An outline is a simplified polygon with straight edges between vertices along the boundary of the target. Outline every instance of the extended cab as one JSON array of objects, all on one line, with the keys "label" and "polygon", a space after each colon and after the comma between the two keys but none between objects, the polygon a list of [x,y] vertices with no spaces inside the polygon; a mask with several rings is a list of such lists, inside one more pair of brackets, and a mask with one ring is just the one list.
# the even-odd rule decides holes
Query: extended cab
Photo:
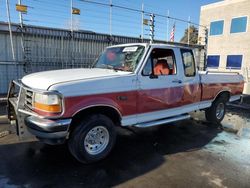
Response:
[{"label": "extended cab", "polygon": [[139,43],[113,46],[106,48],[90,69],[72,69],[41,72],[28,75],[24,77],[19,81],[13,81],[10,85],[8,96],[8,116],[11,122],[16,124],[19,137],[25,138],[31,135],[36,136],[39,140],[48,144],[61,144],[67,142],[70,152],[81,162],[94,162],[106,157],[111,150],[116,140],[116,126],[126,127],[124,126],[146,127],[153,126],[186,119],[190,117],[189,113],[196,110],[204,110],[208,121],[220,124],[225,114],[226,102],[240,99],[243,89],[243,77],[238,74],[228,73],[198,72],[195,63],[195,59],[192,49],[162,44],[147,44]]}]

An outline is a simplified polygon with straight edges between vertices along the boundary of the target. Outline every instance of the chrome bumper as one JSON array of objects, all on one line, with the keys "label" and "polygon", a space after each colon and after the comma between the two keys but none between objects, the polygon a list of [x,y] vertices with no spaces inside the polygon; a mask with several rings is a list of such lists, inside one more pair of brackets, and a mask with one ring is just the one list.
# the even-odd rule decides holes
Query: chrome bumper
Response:
[{"label": "chrome bumper", "polygon": [[44,119],[32,116],[29,116],[25,118],[25,124],[27,127],[29,132],[34,135],[40,140],[48,144],[60,144],[64,143],[67,138],[69,132],[69,128],[71,123],[71,119],[64,119],[54,120]]},{"label": "chrome bumper", "polygon": [[28,128],[50,133],[51,132],[64,132],[68,131],[69,125],[70,127],[71,119],[62,119],[56,120],[44,119],[32,116],[30,116],[25,118],[25,124],[26,124]]}]

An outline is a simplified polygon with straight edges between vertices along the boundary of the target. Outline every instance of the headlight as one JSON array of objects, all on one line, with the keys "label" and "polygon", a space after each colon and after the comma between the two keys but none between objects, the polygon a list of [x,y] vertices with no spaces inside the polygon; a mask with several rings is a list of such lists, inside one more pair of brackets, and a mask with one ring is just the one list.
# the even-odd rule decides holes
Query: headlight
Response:
[{"label": "headlight", "polygon": [[53,94],[47,94],[35,93],[34,98],[33,106],[35,110],[38,110],[53,113],[60,113],[62,111],[61,102],[61,97],[60,99],[59,95]]}]

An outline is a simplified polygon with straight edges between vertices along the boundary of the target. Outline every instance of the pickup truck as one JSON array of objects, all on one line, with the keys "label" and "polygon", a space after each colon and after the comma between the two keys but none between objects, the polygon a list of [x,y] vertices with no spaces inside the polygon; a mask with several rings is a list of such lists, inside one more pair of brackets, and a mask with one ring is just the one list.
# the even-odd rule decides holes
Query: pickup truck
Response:
[{"label": "pickup truck", "polygon": [[206,72],[208,71],[199,72],[196,67],[194,54],[191,48],[162,44],[132,43],[107,47],[93,64],[92,68],[83,68],[47,71],[35,73],[25,76],[20,80],[11,82],[8,94],[8,117],[11,123],[16,125],[19,138],[27,138],[32,135],[46,144],[68,144],[69,150],[76,159],[83,163],[90,163],[98,161],[106,157],[114,146],[116,139],[116,127],[132,126],[141,128],[165,124],[190,118],[189,112],[204,109],[207,121],[218,124],[223,120],[225,114],[227,102],[240,99],[243,89],[244,82],[241,74]]}]

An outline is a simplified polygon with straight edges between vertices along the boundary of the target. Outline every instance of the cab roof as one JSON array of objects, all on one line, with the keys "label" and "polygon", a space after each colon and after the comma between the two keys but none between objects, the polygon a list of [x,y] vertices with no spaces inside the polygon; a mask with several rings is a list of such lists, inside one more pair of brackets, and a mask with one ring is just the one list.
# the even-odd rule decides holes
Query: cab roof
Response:
[{"label": "cab roof", "polygon": [[172,44],[156,43],[151,43],[153,44],[149,43],[125,43],[127,44],[123,44],[113,45],[106,48],[120,47],[131,46],[136,46],[138,45],[148,47],[150,46],[155,47],[165,47],[180,48],[191,49],[195,48],[191,46],[186,46],[186,44]]}]

